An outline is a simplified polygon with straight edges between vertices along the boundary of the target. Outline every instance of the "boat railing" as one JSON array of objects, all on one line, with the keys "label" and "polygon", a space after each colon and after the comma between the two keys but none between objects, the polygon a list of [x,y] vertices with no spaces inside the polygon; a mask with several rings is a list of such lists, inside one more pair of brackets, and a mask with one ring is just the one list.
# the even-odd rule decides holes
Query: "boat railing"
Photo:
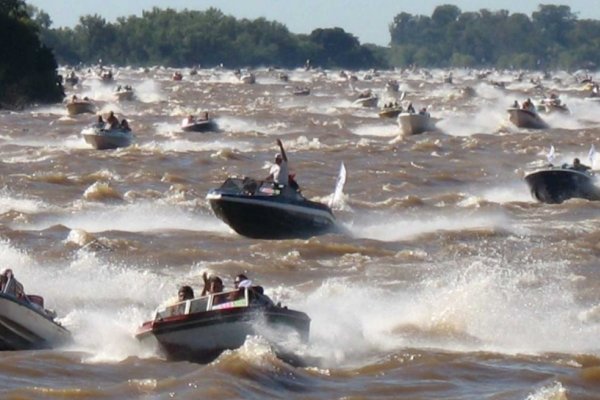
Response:
[{"label": "boat railing", "polygon": [[170,305],[156,311],[154,320],[160,320],[169,317],[181,315],[186,315],[215,310],[219,310],[248,307],[250,303],[252,290],[246,288],[242,288],[236,290],[207,295],[202,297],[187,300]]}]

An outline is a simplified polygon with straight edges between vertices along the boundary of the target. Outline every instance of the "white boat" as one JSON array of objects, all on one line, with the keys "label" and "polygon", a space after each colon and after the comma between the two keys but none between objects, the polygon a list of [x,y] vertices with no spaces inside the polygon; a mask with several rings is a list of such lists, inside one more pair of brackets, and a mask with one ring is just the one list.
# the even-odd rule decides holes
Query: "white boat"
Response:
[{"label": "white boat", "polygon": [[423,132],[436,130],[435,123],[437,122],[427,113],[409,113],[403,112],[398,115],[398,123],[401,130],[402,136],[409,136],[423,133]]},{"label": "white boat", "polygon": [[377,107],[378,101],[378,96],[374,95],[368,95],[370,96],[360,97],[353,102],[353,106],[358,107],[367,107],[372,108]]},{"label": "white boat", "polygon": [[120,128],[106,129],[97,125],[85,129],[81,132],[84,140],[95,148],[99,150],[114,149],[131,145],[134,136],[130,130],[125,130]]},{"label": "white boat", "polygon": [[[41,296],[33,295],[27,295],[23,292],[22,285],[11,277],[5,285],[0,296],[0,350],[26,350],[52,348],[67,342],[72,338],[69,331],[54,320],[56,313],[44,308],[44,300]],[[7,290],[10,286],[14,290]]]},{"label": "white boat", "polygon": [[256,81],[255,75],[252,73],[249,73],[241,75],[240,74],[239,81],[245,84],[254,84]]},{"label": "white boat", "polygon": [[537,129],[546,129],[550,126],[541,118],[537,112],[515,107],[512,107],[507,110],[509,114],[509,119],[512,123],[518,127],[522,128]]},{"label": "white boat", "polygon": [[128,86],[124,87],[121,87],[116,90],[113,95],[116,101],[130,101],[134,100],[134,92],[132,88]]},{"label": "white boat", "polygon": [[74,100],[76,101],[71,101],[66,105],[67,111],[70,116],[86,113],[95,113],[96,106],[90,101],[88,100]]},{"label": "white boat", "polygon": [[144,322],[134,336],[143,343],[148,343],[153,346],[158,346],[169,359],[184,359],[196,361],[211,361],[226,349],[235,349],[241,347],[249,335],[260,335],[275,342],[275,345],[280,344],[291,335],[296,335],[302,340],[308,340],[311,319],[304,313],[274,304],[272,300],[263,294],[261,287],[252,286],[183,301],[157,309],[152,320]]}]

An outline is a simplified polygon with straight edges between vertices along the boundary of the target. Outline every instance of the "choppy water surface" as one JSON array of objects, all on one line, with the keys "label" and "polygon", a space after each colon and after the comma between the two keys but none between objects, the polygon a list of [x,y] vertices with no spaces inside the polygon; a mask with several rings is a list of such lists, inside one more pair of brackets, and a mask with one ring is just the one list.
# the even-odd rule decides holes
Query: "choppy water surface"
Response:
[{"label": "choppy water surface", "polygon": [[[514,74],[495,73],[482,80],[467,71],[454,71],[454,84],[443,84],[444,70],[427,77],[421,73],[384,72],[368,81],[349,82],[336,72],[288,71],[290,82],[279,82],[276,71],[257,71],[257,85],[240,84],[230,70],[204,70],[179,82],[171,81],[172,70],[159,68],[146,72],[126,68],[116,71],[116,84],[132,84],[138,100],[124,103],[112,102],[113,85],[104,85],[90,74],[69,92],[97,100],[103,113],[112,110],[129,120],[137,139],[132,147],[111,151],[91,150],[79,133],[96,118],[91,114],[68,117],[64,105],[36,107],[19,112],[0,111],[0,148],[3,172],[0,193],[0,253],[3,267],[11,267],[30,293],[40,293],[74,335],[74,344],[53,351],[7,352],[0,355],[0,398],[25,398],[398,399],[600,399],[600,344],[599,203],[573,199],[561,205],[542,205],[531,199],[522,175],[543,163],[551,144],[557,149],[557,163],[586,158],[591,144],[599,148],[600,103],[590,102],[572,76],[561,72],[542,82],[546,90],[535,89],[528,78],[516,82]],[[200,288],[202,271],[218,273],[230,288],[233,276],[244,271],[274,299],[308,314],[312,319],[310,343],[291,347],[307,364],[295,367],[277,358],[264,338],[250,338],[241,349],[225,353],[210,365],[165,361],[152,349],[142,347],[133,337],[136,327],[151,316],[155,307],[173,297],[181,283]],[[342,201],[334,206],[335,215],[349,234],[320,236],[307,240],[263,241],[241,238],[214,216],[203,196],[230,175],[265,177],[276,150],[275,138],[282,139],[305,196],[325,202],[330,199],[341,161],[349,174]],[[394,120],[379,119],[377,110],[352,107],[357,91],[370,88],[380,95],[380,104],[394,98],[383,88],[389,78],[398,79],[408,102],[428,107],[442,131],[402,138]],[[552,90],[560,94],[572,114],[544,116],[553,128],[542,131],[521,130],[508,123],[506,109],[514,100],[539,99]],[[214,115],[223,132],[205,134],[179,132],[181,118],[205,110]],[[313,93],[303,98],[291,95],[294,85],[309,85]],[[462,98],[460,89],[467,85],[476,90],[475,98]],[[492,80],[507,82],[505,90],[491,84]]]}]

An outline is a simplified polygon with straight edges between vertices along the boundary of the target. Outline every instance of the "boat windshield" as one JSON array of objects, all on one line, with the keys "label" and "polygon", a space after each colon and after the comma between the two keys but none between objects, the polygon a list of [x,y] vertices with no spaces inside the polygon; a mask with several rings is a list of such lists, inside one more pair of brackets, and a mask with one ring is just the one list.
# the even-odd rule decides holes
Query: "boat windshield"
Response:
[{"label": "boat windshield", "polygon": [[225,309],[247,307],[255,296],[249,292],[248,288],[245,288],[227,292],[223,292],[180,302],[165,307],[156,311],[155,320],[159,320],[164,318],[169,317],[199,313],[214,310],[221,310]]}]

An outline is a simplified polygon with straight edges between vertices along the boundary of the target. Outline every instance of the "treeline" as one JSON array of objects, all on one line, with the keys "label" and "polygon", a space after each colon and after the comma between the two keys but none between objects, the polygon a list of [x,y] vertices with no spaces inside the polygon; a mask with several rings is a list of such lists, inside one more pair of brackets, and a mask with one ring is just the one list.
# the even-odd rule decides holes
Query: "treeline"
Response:
[{"label": "treeline", "polygon": [[293,34],[282,24],[261,18],[253,20],[235,18],[224,14],[219,10],[212,8],[202,11],[164,9],[154,8],[149,11],[144,11],[141,17],[133,16],[119,18],[114,24],[97,15],[82,16],[74,28],[52,29],[49,17],[42,11],[36,10],[36,19],[42,27],[42,40],[53,49],[58,61],[65,64],[96,63],[100,58],[105,63],[121,65],[161,65],[179,67],[200,65],[209,67],[222,64],[228,68],[239,67],[265,66],[298,67],[310,59],[312,65],[333,68],[368,68],[385,66],[384,60],[369,48],[360,44],[357,38],[340,28],[317,29],[308,35]]},{"label": "treeline", "polygon": [[57,71],[57,64],[51,51],[41,43],[38,34],[38,25],[30,19],[27,8],[24,2],[19,0],[0,0],[0,108],[18,108],[34,102],[44,102],[48,103],[61,101],[64,96],[63,89]]},{"label": "treeline", "polygon": [[546,69],[551,68],[571,69],[576,68],[597,68],[600,64],[600,20],[579,20],[567,5],[539,5],[538,10],[532,13],[531,18],[524,14],[518,13],[510,14],[507,10],[493,11],[483,9],[478,12],[463,12],[455,5],[443,5],[436,8],[431,16],[413,15],[404,12],[397,15],[390,26],[391,41],[390,60],[391,64],[397,66],[456,67],[477,67],[486,66],[504,68]]}]

